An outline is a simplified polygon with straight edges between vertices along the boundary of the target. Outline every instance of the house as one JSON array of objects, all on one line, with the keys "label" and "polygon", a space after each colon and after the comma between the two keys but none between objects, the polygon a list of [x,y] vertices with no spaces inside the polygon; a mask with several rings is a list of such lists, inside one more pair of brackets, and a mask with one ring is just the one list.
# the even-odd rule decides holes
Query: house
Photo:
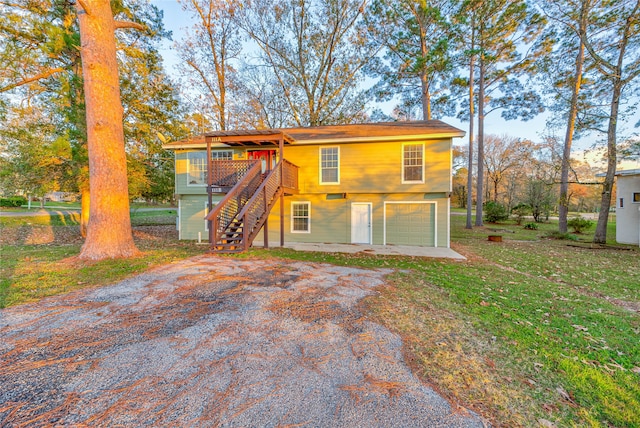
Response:
[{"label": "house", "polygon": [[617,181],[616,202],[616,239],[619,243],[640,245],[640,169],[624,170],[616,172]]},{"label": "house", "polygon": [[452,139],[464,136],[465,132],[440,121],[426,121],[379,123],[247,131],[216,131],[186,140],[165,144],[164,148],[174,150],[176,163],[176,191],[179,200],[178,225],[180,239],[208,239],[218,251],[242,251],[253,243],[286,242],[337,243],[449,247],[449,217],[452,167]]}]

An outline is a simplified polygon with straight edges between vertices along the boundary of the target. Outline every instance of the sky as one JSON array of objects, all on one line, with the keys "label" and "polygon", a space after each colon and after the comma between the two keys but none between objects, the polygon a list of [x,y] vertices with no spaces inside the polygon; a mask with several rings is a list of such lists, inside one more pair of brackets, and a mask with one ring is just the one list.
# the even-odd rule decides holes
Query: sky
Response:
[{"label": "sky", "polygon": [[[485,134],[507,135],[521,138],[525,138],[535,142],[541,142],[545,134],[545,127],[548,113],[541,114],[529,121],[516,120],[506,121],[501,118],[499,111],[495,111],[485,118]],[[185,28],[190,27],[190,18],[188,13],[183,10],[176,0],[151,0],[151,3],[164,11],[164,22],[166,29],[172,31],[174,41],[180,40],[183,36]],[[591,136],[572,142],[572,152],[574,157],[588,161],[592,165],[598,163],[600,156],[590,150],[597,141],[596,137]],[[176,66],[178,59],[172,41],[164,40],[161,51],[166,69],[170,75],[177,74]],[[454,118],[447,117],[442,120],[468,133],[469,123],[460,121]],[[626,126],[626,132],[640,133],[639,129],[632,129],[633,124],[640,121],[640,111]],[[626,162],[620,166],[626,169],[640,169],[640,161]],[[468,142],[468,136],[463,139],[457,139],[453,144],[465,146]],[[380,106],[388,115],[394,105],[389,104]],[[477,123],[475,127],[477,132]],[[636,104],[640,103],[639,99]]]}]

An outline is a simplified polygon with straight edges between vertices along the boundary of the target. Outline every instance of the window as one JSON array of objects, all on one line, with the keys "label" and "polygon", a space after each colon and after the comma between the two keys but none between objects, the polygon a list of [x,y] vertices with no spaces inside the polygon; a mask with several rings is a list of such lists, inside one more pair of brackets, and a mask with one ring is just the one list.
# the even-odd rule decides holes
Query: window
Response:
[{"label": "window", "polygon": [[619,206],[620,208],[624,208],[624,198],[619,198]]},{"label": "window", "polygon": [[320,150],[320,184],[339,184],[339,147],[322,147]]},{"label": "window", "polygon": [[291,221],[291,233],[310,233],[310,202],[292,202]]},{"label": "window", "polygon": [[[188,185],[193,186],[204,186],[207,182],[207,174],[206,151],[200,151],[196,152],[191,152],[187,153],[188,163]],[[211,156],[213,160],[233,160],[233,151],[229,150],[220,150],[218,151],[212,151]]]},{"label": "window", "polygon": [[189,152],[187,155],[188,159],[187,172],[188,179],[187,184],[193,186],[201,186],[206,184],[206,171],[207,167],[206,162],[206,152],[202,151],[198,152]]},{"label": "window", "polygon": [[403,170],[402,183],[424,183],[424,160],[423,156],[424,146],[423,144],[403,144]]},{"label": "window", "polygon": [[635,203],[640,203],[640,192],[634,192],[633,195],[632,201]]},{"label": "window", "polygon": [[216,150],[218,151],[213,151],[211,152],[212,158],[212,160],[233,160],[233,151],[229,150]]}]

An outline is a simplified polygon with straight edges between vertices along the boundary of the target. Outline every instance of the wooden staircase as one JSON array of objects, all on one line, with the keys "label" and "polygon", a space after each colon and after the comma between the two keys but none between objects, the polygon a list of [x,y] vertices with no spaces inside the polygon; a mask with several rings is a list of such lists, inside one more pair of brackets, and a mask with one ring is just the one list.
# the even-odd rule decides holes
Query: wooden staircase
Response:
[{"label": "wooden staircase", "polygon": [[285,160],[279,162],[273,169],[266,174],[261,174],[261,166],[258,164],[251,168],[245,175],[227,194],[209,214],[206,219],[211,221],[210,238],[212,252],[221,253],[234,253],[246,251],[266,222],[272,209],[280,197],[285,193],[297,192],[297,167]]}]

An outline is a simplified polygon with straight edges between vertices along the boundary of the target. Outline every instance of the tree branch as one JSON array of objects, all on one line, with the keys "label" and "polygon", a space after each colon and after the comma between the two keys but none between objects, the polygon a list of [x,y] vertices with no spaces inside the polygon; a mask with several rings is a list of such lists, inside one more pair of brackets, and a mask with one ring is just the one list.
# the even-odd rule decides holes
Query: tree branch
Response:
[{"label": "tree branch", "polygon": [[80,6],[84,11],[87,15],[91,15],[91,11],[87,4],[85,0],[77,0]]},{"label": "tree branch", "polygon": [[146,30],[146,26],[143,25],[135,22],[129,21],[121,21],[117,20],[115,21],[114,22],[114,28],[117,29],[124,29],[131,28],[136,29],[140,31],[142,31]]},{"label": "tree branch", "polygon": [[47,78],[53,75],[65,70],[63,67],[59,67],[57,68],[49,69],[39,74],[23,80],[18,82],[16,82],[0,88],[0,93],[6,92],[15,88],[21,86],[31,83],[35,81]]}]

